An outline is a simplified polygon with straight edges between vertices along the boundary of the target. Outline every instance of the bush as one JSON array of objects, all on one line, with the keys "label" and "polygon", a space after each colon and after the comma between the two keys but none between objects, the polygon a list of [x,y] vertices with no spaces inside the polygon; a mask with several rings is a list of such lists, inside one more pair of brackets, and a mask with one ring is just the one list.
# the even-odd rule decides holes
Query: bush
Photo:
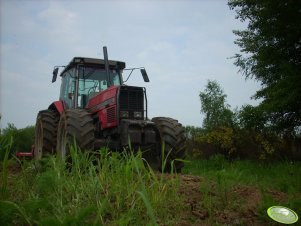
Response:
[{"label": "bush", "polygon": [[235,158],[261,160],[268,161],[278,159],[297,160],[301,160],[301,139],[288,140],[280,137],[272,133],[260,132],[245,129],[229,127],[222,127],[205,133],[204,131],[194,135],[193,137],[189,138],[189,152],[193,157],[202,158],[210,158],[212,155],[221,154],[228,158]]},{"label": "bush", "polygon": [[1,148],[3,142],[9,137],[13,137],[13,143],[10,150],[10,154],[14,154],[17,152],[30,152],[32,148],[33,142],[34,144],[34,139],[35,127],[33,126],[28,126],[24,128],[20,129],[18,129],[13,125],[15,124],[8,124],[7,128],[3,129],[2,133],[0,136],[0,150],[1,152],[0,157],[4,156],[3,151]]}]

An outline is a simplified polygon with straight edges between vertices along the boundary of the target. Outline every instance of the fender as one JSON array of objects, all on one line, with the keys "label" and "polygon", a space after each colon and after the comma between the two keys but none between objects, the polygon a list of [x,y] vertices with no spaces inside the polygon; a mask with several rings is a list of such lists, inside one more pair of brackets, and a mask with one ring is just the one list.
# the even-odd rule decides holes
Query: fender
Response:
[{"label": "fender", "polygon": [[112,86],[107,89],[99,93],[95,96],[90,99],[87,105],[87,110],[88,108],[91,113],[97,113],[99,122],[100,122],[102,130],[103,129],[107,129],[108,128],[115,127],[118,125],[117,106],[117,95],[119,88],[119,86]]},{"label": "fender", "polygon": [[48,108],[49,110],[53,110],[57,112],[61,115],[64,109],[64,106],[62,101],[56,101],[52,103]]}]

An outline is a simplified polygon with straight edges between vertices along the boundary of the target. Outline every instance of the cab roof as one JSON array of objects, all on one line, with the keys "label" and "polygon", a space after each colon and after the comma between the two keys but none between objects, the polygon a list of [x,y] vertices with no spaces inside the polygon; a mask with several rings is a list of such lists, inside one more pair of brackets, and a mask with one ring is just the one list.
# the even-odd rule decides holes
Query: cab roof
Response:
[{"label": "cab roof", "polygon": [[[70,62],[64,69],[61,73],[60,76],[68,70],[75,67],[80,64],[92,66],[97,66],[97,67],[105,69],[105,61],[102,59],[93,58],[79,57],[74,57]],[[122,70],[126,67],[125,62],[110,60],[109,61],[109,67],[112,71],[112,69],[118,70]]]}]

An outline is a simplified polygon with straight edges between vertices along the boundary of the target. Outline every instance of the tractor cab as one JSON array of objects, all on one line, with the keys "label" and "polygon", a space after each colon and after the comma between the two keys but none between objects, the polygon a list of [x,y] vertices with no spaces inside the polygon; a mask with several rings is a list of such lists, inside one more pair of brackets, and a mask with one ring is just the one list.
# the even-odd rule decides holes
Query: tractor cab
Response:
[{"label": "tractor cab", "polygon": [[[74,57],[68,65],[64,69],[61,73],[62,80],[60,94],[60,100],[62,101],[66,108],[85,108],[90,99],[99,93],[107,89],[112,86],[119,86],[123,84],[122,77],[122,72],[125,67],[125,63],[118,61],[109,61],[109,67],[108,74],[105,68],[105,64],[104,60],[98,59],[78,57]],[[55,81],[57,76],[58,71],[56,67],[53,73],[53,82]]]}]

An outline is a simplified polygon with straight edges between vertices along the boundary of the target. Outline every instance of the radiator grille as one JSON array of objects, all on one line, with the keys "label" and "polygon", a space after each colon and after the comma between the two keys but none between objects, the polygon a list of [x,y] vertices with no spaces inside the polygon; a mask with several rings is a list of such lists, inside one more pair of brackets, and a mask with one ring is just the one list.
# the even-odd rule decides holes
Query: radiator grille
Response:
[{"label": "radiator grille", "polygon": [[134,118],[134,112],[142,112],[143,115],[144,111],[144,93],[143,88],[139,87],[123,86],[120,89],[120,94],[119,98],[120,108],[121,111],[128,111],[129,113],[129,118]]},{"label": "radiator grille", "polygon": [[107,122],[110,123],[114,122],[116,118],[116,112],[115,105],[114,107],[108,108],[107,111]]}]

